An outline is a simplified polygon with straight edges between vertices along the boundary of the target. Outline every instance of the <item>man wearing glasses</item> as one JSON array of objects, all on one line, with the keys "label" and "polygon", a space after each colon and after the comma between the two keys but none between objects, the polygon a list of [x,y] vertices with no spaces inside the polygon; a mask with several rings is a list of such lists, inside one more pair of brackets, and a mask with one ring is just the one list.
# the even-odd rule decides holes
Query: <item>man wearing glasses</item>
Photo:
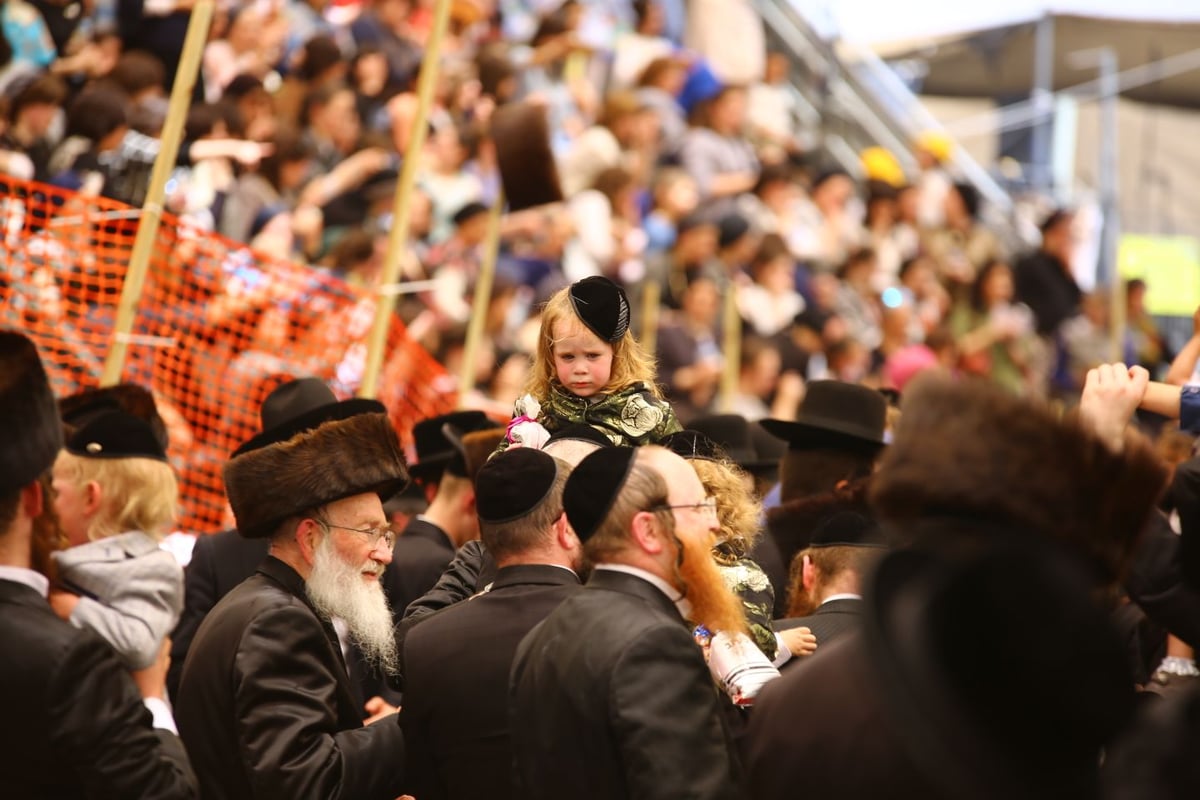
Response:
[{"label": "man wearing glasses", "polygon": [[270,539],[269,555],[254,575],[224,597],[200,625],[183,670],[176,713],[181,735],[191,755],[205,797],[394,798],[400,793],[403,737],[395,714],[364,726],[331,619],[344,620],[352,640],[367,659],[386,671],[394,671],[396,656],[391,614],[378,578],[391,560],[395,540],[381,503],[409,482],[401,446],[385,414],[369,413],[323,424],[314,430],[233,458],[225,468],[226,491],[242,536]]},{"label": "man wearing glasses", "polygon": [[743,798],[716,687],[689,626],[700,623],[712,631],[736,632],[747,628],[740,601],[725,586],[710,553],[718,523],[714,505],[687,461],[663,448],[651,446],[636,449],[604,448],[586,457],[572,473],[564,489],[563,506],[594,570],[585,588],[563,602],[520,643],[510,678],[511,734],[518,781],[516,796],[527,798]]}]

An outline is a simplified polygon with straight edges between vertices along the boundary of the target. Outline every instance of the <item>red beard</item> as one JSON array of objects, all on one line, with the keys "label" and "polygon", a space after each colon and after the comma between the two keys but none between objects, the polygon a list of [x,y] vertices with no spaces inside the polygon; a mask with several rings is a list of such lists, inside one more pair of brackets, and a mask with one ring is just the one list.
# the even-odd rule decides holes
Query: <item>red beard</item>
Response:
[{"label": "red beard", "polygon": [[704,626],[714,633],[718,631],[728,633],[749,632],[742,602],[738,596],[728,589],[708,547],[690,539],[684,540],[675,536],[677,545],[682,547],[682,562],[677,571],[684,585],[685,598],[691,605],[690,622]]}]

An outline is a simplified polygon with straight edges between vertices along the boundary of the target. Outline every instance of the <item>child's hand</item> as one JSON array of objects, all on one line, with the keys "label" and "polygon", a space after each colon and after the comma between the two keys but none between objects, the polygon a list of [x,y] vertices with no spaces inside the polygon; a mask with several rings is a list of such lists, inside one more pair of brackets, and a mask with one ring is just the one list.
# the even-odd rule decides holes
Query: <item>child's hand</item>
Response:
[{"label": "child's hand", "polygon": [[525,420],[511,424],[508,430],[508,437],[513,446],[529,447],[538,450],[543,449],[549,439],[550,433],[539,423],[532,420]]},{"label": "child's hand", "polygon": [[72,593],[60,590],[50,590],[48,599],[51,606],[55,613],[64,620],[69,621],[74,609],[79,604],[80,597]]}]

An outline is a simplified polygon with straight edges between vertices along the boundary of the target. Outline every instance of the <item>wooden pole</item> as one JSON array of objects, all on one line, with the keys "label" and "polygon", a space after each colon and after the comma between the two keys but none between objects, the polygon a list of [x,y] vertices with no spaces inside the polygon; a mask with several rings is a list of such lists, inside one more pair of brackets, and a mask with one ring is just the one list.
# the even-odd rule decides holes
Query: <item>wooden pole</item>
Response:
[{"label": "wooden pole", "polygon": [[154,163],[119,302],[113,334],[100,382],[101,387],[119,383],[127,355],[129,340],[150,260],[161,222],[166,182],[176,164],[192,93],[214,10],[214,0],[197,0],[192,10],[170,97],[167,115],[160,140],[160,149]]},{"label": "wooden pole", "polygon": [[[412,195],[415,187],[419,158],[426,139],[427,123],[436,83],[441,45],[448,26],[451,0],[437,0],[433,26],[422,61],[417,89],[418,103],[409,144],[404,157],[400,180],[395,193],[392,225],[380,283],[386,286],[396,283],[400,272],[403,251],[407,244],[410,222],[409,218]],[[378,380],[383,363],[388,331],[394,313],[396,298],[395,294],[385,293],[378,296],[375,316],[369,338],[363,378],[358,395],[364,398],[376,398]]]},{"label": "wooden pole", "polygon": [[641,325],[641,343],[646,353],[652,357],[656,355],[657,343],[657,332],[661,301],[661,284],[656,280],[648,276],[643,285],[643,289]]},{"label": "wooden pole", "polygon": [[499,251],[501,218],[505,200],[502,189],[489,213],[481,267],[476,282],[471,312],[460,367],[458,385],[458,408],[464,408],[470,392],[475,386],[475,365],[484,330],[491,297]]},{"label": "wooden pole", "polygon": [[742,326],[737,301],[737,287],[731,280],[727,285],[724,305],[723,324],[723,343],[722,350],[724,365],[720,388],[720,411],[732,414],[738,389],[741,354],[741,336]]}]

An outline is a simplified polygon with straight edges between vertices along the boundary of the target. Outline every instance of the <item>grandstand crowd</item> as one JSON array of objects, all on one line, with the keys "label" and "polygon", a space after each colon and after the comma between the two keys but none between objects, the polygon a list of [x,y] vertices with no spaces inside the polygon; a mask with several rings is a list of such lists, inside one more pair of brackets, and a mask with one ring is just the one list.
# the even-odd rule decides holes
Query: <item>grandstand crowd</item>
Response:
[{"label": "grandstand crowd", "polygon": [[[684,421],[715,407],[722,370],[721,299],[734,283],[745,335],[735,409],[751,419],[789,414],[810,379],[832,378],[898,389],[919,369],[935,364],[991,378],[1021,394],[1077,394],[1087,369],[1113,357],[1105,290],[1084,294],[1073,277],[1079,227],[1070,211],[1045,214],[1040,246],[1026,246],[983,225],[980,193],[949,166],[955,143],[932,131],[914,143],[922,170],[906,175],[894,155],[872,147],[851,175],[811,148],[821,135],[798,124],[787,55],[766,50],[763,25],[749,1],[454,2],[425,146],[422,150],[402,280],[435,282],[399,305],[409,331],[456,373],[486,232],[487,211],[500,189],[488,121],[495,107],[528,98],[546,106],[565,203],[506,216],[474,404],[502,417],[517,398],[537,326],[537,310],[555,289],[589,275],[605,275],[630,290],[636,331],[641,333],[643,286],[656,282],[664,313],[653,313],[660,381]],[[215,233],[270,258],[306,264],[357,285],[377,285],[391,220],[394,190],[416,110],[415,82],[431,26],[431,2],[314,2],[219,3],[166,204],[189,227]],[[188,17],[188,3],[71,3],[6,1],[0,53],[0,171],[135,205],[143,202]],[[1130,286],[1122,359],[1160,371],[1171,358],[1143,305],[1144,285]],[[226,264],[227,294],[245,288],[242,273]]]},{"label": "grandstand crowd", "polygon": [[[3,797],[586,798],[1193,798],[1198,790],[1200,598],[1199,310],[1189,342],[1175,354],[1145,308],[1146,284],[1130,280],[1115,321],[1107,287],[1088,288],[1077,213],[1047,206],[1032,243],[990,224],[979,190],[954,171],[954,141],[932,130],[911,142],[918,168],[875,146],[839,167],[800,121],[789,56],[772,50],[752,0],[453,0],[423,148],[412,148],[419,76],[435,25],[434,0],[218,1],[165,201],[170,213],[135,333],[143,337],[116,386],[95,387],[108,349],[128,207],[145,203],[194,0],[1,0],[0,26],[0,780]],[[513,192],[491,121],[523,101],[538,112],[561,201],[506,212],[473,381],[456,387],[494,208]],[[381,287],[398,183],[417,160],[392,352],[378,399],[358,398],[364,337]],[[202,486],[219,497],[225,531],[184,516],[179,503]]]}]

